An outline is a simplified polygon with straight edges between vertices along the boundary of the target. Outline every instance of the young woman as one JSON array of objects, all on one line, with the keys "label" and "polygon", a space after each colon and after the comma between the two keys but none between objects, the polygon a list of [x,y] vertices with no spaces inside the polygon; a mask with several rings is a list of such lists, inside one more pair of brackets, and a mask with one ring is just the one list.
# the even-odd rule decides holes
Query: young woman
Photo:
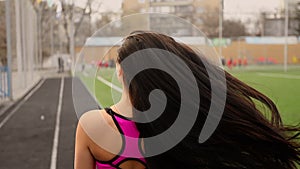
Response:
[{"label": "young woman", "polygon": [[[281,169],[296,168],[300,161],[299,128],[295,127],[287,127],[282,124],[280,115],[274,103],[266,96],[225,72],[226,84],[220,83],[211,84],[208,69],[213,70],[216,77],[221,75],[225,71],[210,62],[207,58],[191,49],[185,44],[179,43],[170,37],[159,33],[135,31],[124,39],[123,45],[120,47],[117,60],[117,74],[124,88],[120,102],[105,110],[97,110],[86,113],[80,120],[77,131],[76,142],[75,169],[85,169],[94,168],[97,164],[100,169],[104,161],[110,161],[111,167],[128,168],[144,168],[157,169],[165,168],[180,169],[192,168],[207,169],[227,169],[254,168]],[[136,74],[132,73],[132,68],[148,63],[164,65],[174,70],[180,69],[181,65],[174,65],[172,61],[168,62],[160,58],[162,55],[153,52],[137,53],[146,49],[158,49],[172,53],[172,57],[182,60],[191,71],[196,81],[200,97],[200,101],[193,99],[184,102],[190,106],[190,110],[198,107],[196,119],[189,132],[182,138],[180,142],[168,150],[155,155],[151,155],[155,146],[146,141],[147,138],[158,135],[171,128],[178,116],[182,105],[180,85],[176,84],[176,80],[167,72],[154,68],[147,69]],[[112,127],[122,133],[127,124],[121,125],[118,117],[133,126],[129,131],[133,132],[142,139],[135,143],[132,151],[142,154],[145,158],[138,158],[122,157],[122,153],[116,154],[108,152],[95,143],[95,140],[112,140],[111,133],[106,132],[104,125],[92,122],[99,115]],[[221,97],[212,90],[212,84],[220,88],[226,85],[226,98],[222,117],[214,133],[203,143],[199,143],[199,136],[208,116],[213,97],[219,98],[218,102],[222,103]],[[133,125],[133,120],[125,117],[132,117],[136,120],[140,119],[140,113],[153,107],[149,94],[156,89],[162,90],[165,96],[154,103],[158,104],[166,98],[165,108],[159,117],[147,123],[137,122]],[[115,153],[127,146],[120,133],[114,140]],[[128,58],[135,53],[137,58],[147,56],[147,61],[139,62]],[[173,138],[171,134],[170,139],[158,140],[157,144],[163,147]],[[119,159],[126,161],[122,166],[115,166],[114,160]],[[189,125],[189,111],[185,111],[187,123],[181,126]],[[188,77],[184,84],[189,89],[190,82]],[[188,76],[179,71],[184,78]],[[94,135],[103,135],[99,139]],[[146,113],[144,119],[150,118]],[[87,127],[81,128],[84,123]],[[126,64],[121,63],[126,60]]]}]

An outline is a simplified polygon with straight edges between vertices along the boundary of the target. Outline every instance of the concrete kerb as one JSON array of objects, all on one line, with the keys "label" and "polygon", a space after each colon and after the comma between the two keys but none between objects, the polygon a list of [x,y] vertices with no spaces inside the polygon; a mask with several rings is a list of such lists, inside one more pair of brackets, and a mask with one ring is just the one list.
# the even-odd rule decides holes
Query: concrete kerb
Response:
[{"label": "concrete kerb", "polygon": [[66,77],[71,74],[70,73],[69,71],[64,72],[66,73],[59,74],[57,73],[57,69],[47,69],[43,71],[38,72],[39,76],[38,80],[29,87],[27,88],[25,92],[23,92],[17,96],[14,97],[13,100],[8,99],[1,102],[0,103],[0,118],[9,112],[23,99],[37,86],[44,80],[42,79],[54,78],[63,76]]},{"label": "concrete kerb", "polygon": [[4,115],[11,111],[18,103],[22,100],[35,88],[43,81],[44,77],[41,77],[30,89],[25,92],[25,94],[24,94],[20,97],[16,99],[11,101],[7,101],[1,104],[2,106],[3,104],[3,108],[0,111],[0,118]]}]

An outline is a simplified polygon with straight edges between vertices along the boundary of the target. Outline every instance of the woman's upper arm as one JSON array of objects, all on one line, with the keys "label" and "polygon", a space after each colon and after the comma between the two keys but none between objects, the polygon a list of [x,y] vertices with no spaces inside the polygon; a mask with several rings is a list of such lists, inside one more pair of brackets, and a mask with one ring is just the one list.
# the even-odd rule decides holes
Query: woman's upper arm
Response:
[{"label": "woman's upper arm", "polygon": [[89,140],[88,136],[85,132],[81,125],[79,120],[76,132],[75,152],[74,167],[76,169],[95,169],[95,162],[93,157],[89,149]]}]

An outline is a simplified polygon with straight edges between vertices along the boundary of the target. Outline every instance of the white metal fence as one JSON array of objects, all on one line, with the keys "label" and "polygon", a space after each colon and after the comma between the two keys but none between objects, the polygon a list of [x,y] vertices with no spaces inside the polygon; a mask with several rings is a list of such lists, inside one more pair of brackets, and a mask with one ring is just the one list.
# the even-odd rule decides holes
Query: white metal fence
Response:
[{"label": "white metal fence", "polygon": [[[39,40],[41,36],[38,36],[39,31],[38,22],[38,17],[33,5],[30,0],[14,0],[7,3],[5,8],[6,12],[6,30],[9,30],[6,37],[7,41],[7,64],[5,64],[1,67],[0,76],[0,90],[2,93],[0,99],[1,100],[8,98],[13,98],[14,90],[25,90],[31,85],[35,78],[35,72],[40,64],[41,60],[41,53],[39,52],[40,48]],[[7,17],[8,13],[10,17]]]}]

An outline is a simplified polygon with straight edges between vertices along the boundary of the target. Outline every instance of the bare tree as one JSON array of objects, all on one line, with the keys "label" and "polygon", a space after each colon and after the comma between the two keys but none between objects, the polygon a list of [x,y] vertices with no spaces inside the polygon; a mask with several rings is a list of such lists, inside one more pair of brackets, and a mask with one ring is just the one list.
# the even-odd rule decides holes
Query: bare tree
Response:
[{"label": "bare tree", "polygon": [[[7,48],[6,25],[6,15],[5,13],[6,9],[5,5],[5,1],[0,2],[0,66],[3,65],[7,65],[7,54],[6,52]],[[11,2],[10,3],[10,23],[11,39],[12,57],[16,56],[15,55],[15,40],[14,38],[15,36],[14,31],[15,33],[15,28],[14,23],[15,25],[15,20],[14,1],[13,1]]]},{"label": "bare tree", "polygon": [[245,36],[249,34],[247,33],[245,25],[239,20],[224,20],[223,27],[223,36],[226,37],[234,37]]},{"label": "bare tree", "polygon": [[219,9],[217,8],[213,8],[215,9],[207,8],[209,9],[205,11],[201,17],[201,18],[203,25],[201,28],[204,33],[209,37],[218,37],[219,33],[217,32],[219,32],[218,28],[219,24],[219,17],[218,12],[219,14]]},{"label": "bare tree", "polygon": [[296,25],[298,25],[294,27],[296,28],[294,29],[298,36],[300,36],[300,2],[298,2],[295,8],[295,15],[294,19],[296,20]]},{"label": "bare tree", "polygon": [[[201,28],[206,35],[211,38],[214,37],[218,37],[219,33],[219,14],[218,16],[219,10],[216,8],[212,9],[208,9],[205,13],[204,12],[201,18],[203,23],[203,24],[202,28]],[[223,37],[233,37],[244,36],[248,34],[244,23],[243,23],[239,20],[223,20]]]},{"label": "bare tree", "polygon": [[6,23],[5,18],[5,7],[4,3],[1,3],[0,1],[0,24],[1,22],[0,27],[0,61],[2,64],[6,64],[3,62],[5,62],[6,56],[6,26],[5,21]]},{"label": "bare tree", "polygon": [[[63,27],[65,32],[66,38],[66,52],[67,50],[70,54],[71,53],[70,48],[70,42],[72,34],[71,35],[72,32],[70,31],[72,26],[73,26],[74,36],[75,38],[78,33],[79,28],[83,21],[85,16],[91,17],[92,11],[91,6],[92,0],[87,0],[85,7],[81,8],[75,6],[73,2],[73,4],[68,3],[64,0],[60,0],[62,10],[61,14],[63,19]],[[77,21],[78,22],[73,23],[72,20],[73,19]],[[72,18],[75,17],[77,18]]]},{"label": "bare tree", "polygon": [[35,0],[31,0],[31,2],[37,15],[37,32],[38,46],[39,44],[38,51],[38,56],[39,54],[38,60],[37,60],[40,65],[41,68],[43,63],[44,59],[50,55],[49,44],[50,40],[49,35],[49,29],[50,31],[49,23],[51,20],[52,14],[53,12],[51,11],[55,11],[56,7],[55,5],[51,7],[48,7],[47,2],[43,1],[39,2],[39,3]]},{"label": "bare tree", "polygon": [[[99,10],[102,6],[102,3],[96,0],[86,0],[84,6],[77,6],[69,1],[65,0],[60,0],[55,4],[51,7],[48,7],[46,1],[42,1],[38,3],[36,0],[31,0],[38,17],[39,28],[38,36],[41,41],[39,42],[41,50],[40,53],[44,57],[42,58],[49,56],[50,52],[49,46],[50,46],[50,27],[50,22],[53,22],[53,18],[55,18],[53,27],[54,31],[53,31],[55,47],[62,46],[62,48],[58,47],[64,52],[71,53],[71,42],[72,34],[71,29],[73,29],[73,36],[76,37],[75,40],[80,41],[80,44],[83,44],[87,37],[91,36],[93,29],[94,29],[111,21],[111,17],[115,17],[110,13],[100,13]],[[91,17],[96,15],[99,17],[99,21],[96,21],[92,24],[96,25],[92,28]],[[56,17],[53,16],[56,15]]]}]

